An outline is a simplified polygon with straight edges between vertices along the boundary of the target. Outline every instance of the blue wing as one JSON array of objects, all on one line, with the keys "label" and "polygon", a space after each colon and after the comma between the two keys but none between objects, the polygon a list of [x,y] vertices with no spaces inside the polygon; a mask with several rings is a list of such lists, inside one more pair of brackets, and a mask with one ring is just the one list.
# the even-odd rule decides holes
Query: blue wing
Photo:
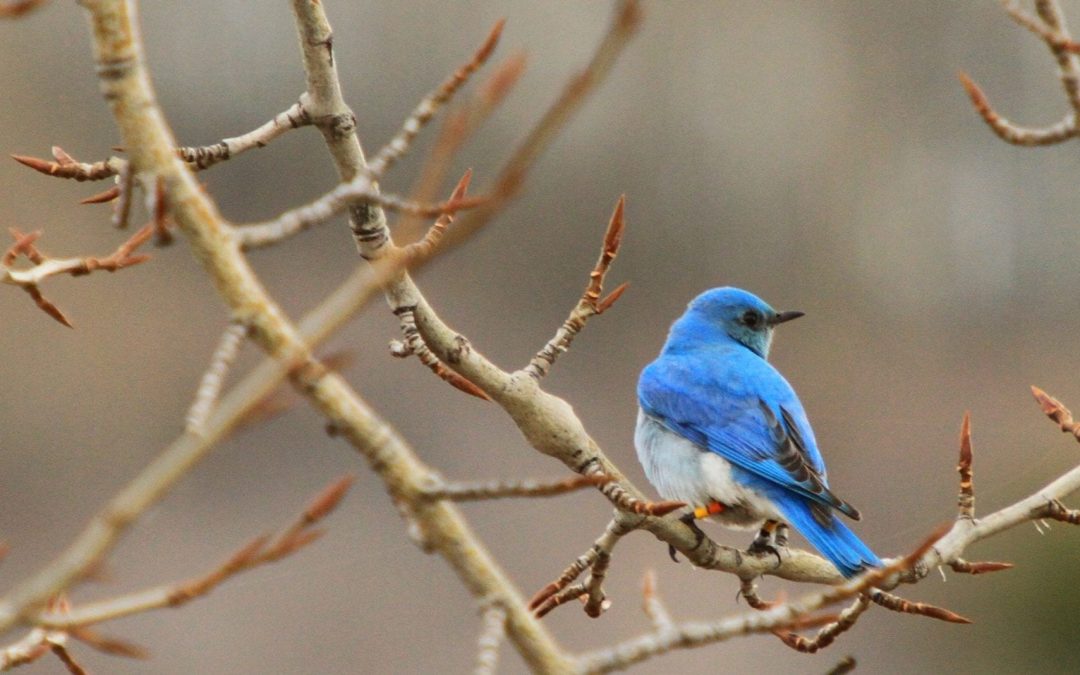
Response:
[{"label": "blue wing", "polygon": [[832,520],[831,507],[857,520],[860,516],[856,509],[833,494],[828,488],[825,467],[803,407],[788,382],[767,362],[742,347],[719,346],[715,348],[680,354],[665,354],[644,369],[639,382],[638,395],[642,409],[674,432],[721,456],[733,464],[759,477],[811,500],[811,512],[823,526]]}]

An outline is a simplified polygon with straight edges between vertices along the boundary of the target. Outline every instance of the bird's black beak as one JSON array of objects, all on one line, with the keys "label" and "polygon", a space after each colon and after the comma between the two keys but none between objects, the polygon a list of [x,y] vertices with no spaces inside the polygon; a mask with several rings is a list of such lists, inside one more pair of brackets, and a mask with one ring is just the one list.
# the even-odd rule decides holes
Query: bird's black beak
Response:
[{"label": "bird's black beak", "polygon": [[798,318],[804,316],[805,312],[794,310],[777,313],[769,322],[770,325],[775,325],[790,321]]}]

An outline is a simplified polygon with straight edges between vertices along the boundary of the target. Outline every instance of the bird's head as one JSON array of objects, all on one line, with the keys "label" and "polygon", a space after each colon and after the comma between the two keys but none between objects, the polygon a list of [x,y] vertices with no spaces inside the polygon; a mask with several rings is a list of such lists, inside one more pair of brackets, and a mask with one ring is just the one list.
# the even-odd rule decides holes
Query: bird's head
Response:
[{"label": "bird's head", "polygon": [[691,302],[684,317],[678,323],[686,323],[683,330],[673,331],[672,337],[688,341],[715,340],[718,332],[749,348],[763,358],[767,358],[775,325],[803,316],[803,312],[797,311],[778,312],[752,293],[734,287],[723,287],[705,291]]}]

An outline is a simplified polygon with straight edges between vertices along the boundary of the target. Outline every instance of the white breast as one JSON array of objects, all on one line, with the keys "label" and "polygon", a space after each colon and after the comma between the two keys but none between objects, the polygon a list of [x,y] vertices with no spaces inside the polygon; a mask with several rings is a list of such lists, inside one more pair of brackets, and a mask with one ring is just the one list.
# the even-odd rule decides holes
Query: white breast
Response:
[{"label": "white breast", "polygon": [[702,506],[712,501],[718,501],[729,508],[714,517],[729,527],[742,528],[757,528],[765,519],[784,520],[769,500],[757,492],[734,481],[730,463],[718,454],[704,449],[670,430],[639,409],[635,434],[635,444],[638,456],[648,478],[663,498],[685,502],[694,507]]}]

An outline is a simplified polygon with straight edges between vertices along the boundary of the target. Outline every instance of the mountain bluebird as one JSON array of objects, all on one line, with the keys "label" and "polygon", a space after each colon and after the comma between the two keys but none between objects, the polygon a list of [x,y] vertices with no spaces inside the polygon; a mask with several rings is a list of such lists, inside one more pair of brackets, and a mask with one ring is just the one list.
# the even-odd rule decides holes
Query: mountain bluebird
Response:
[{"label": "mountain bluebird", "polygon": [[639,409],[635,437],[638,456],[648,478],[664,498],[686,502],[695,510],[684,518],[700,534],[692,518],[712,517],[730,528],[761,528],[749,550],[756,554],[770,552],[780,557],[776,547],[786,546],[786,524],[792,525],[847,578],[881,563],[875,554],[837,518],[834,510],[859,521],[859,511],[830,491],[826,478],[826,469],[802,404],[788,382],[767,360],[774,326],[804,315],[796,311],[778,312],[750,292],[728,287],[709,290],[694,299],[684,314],[673,324],[660,356],[643,370],[638,384]]}]

